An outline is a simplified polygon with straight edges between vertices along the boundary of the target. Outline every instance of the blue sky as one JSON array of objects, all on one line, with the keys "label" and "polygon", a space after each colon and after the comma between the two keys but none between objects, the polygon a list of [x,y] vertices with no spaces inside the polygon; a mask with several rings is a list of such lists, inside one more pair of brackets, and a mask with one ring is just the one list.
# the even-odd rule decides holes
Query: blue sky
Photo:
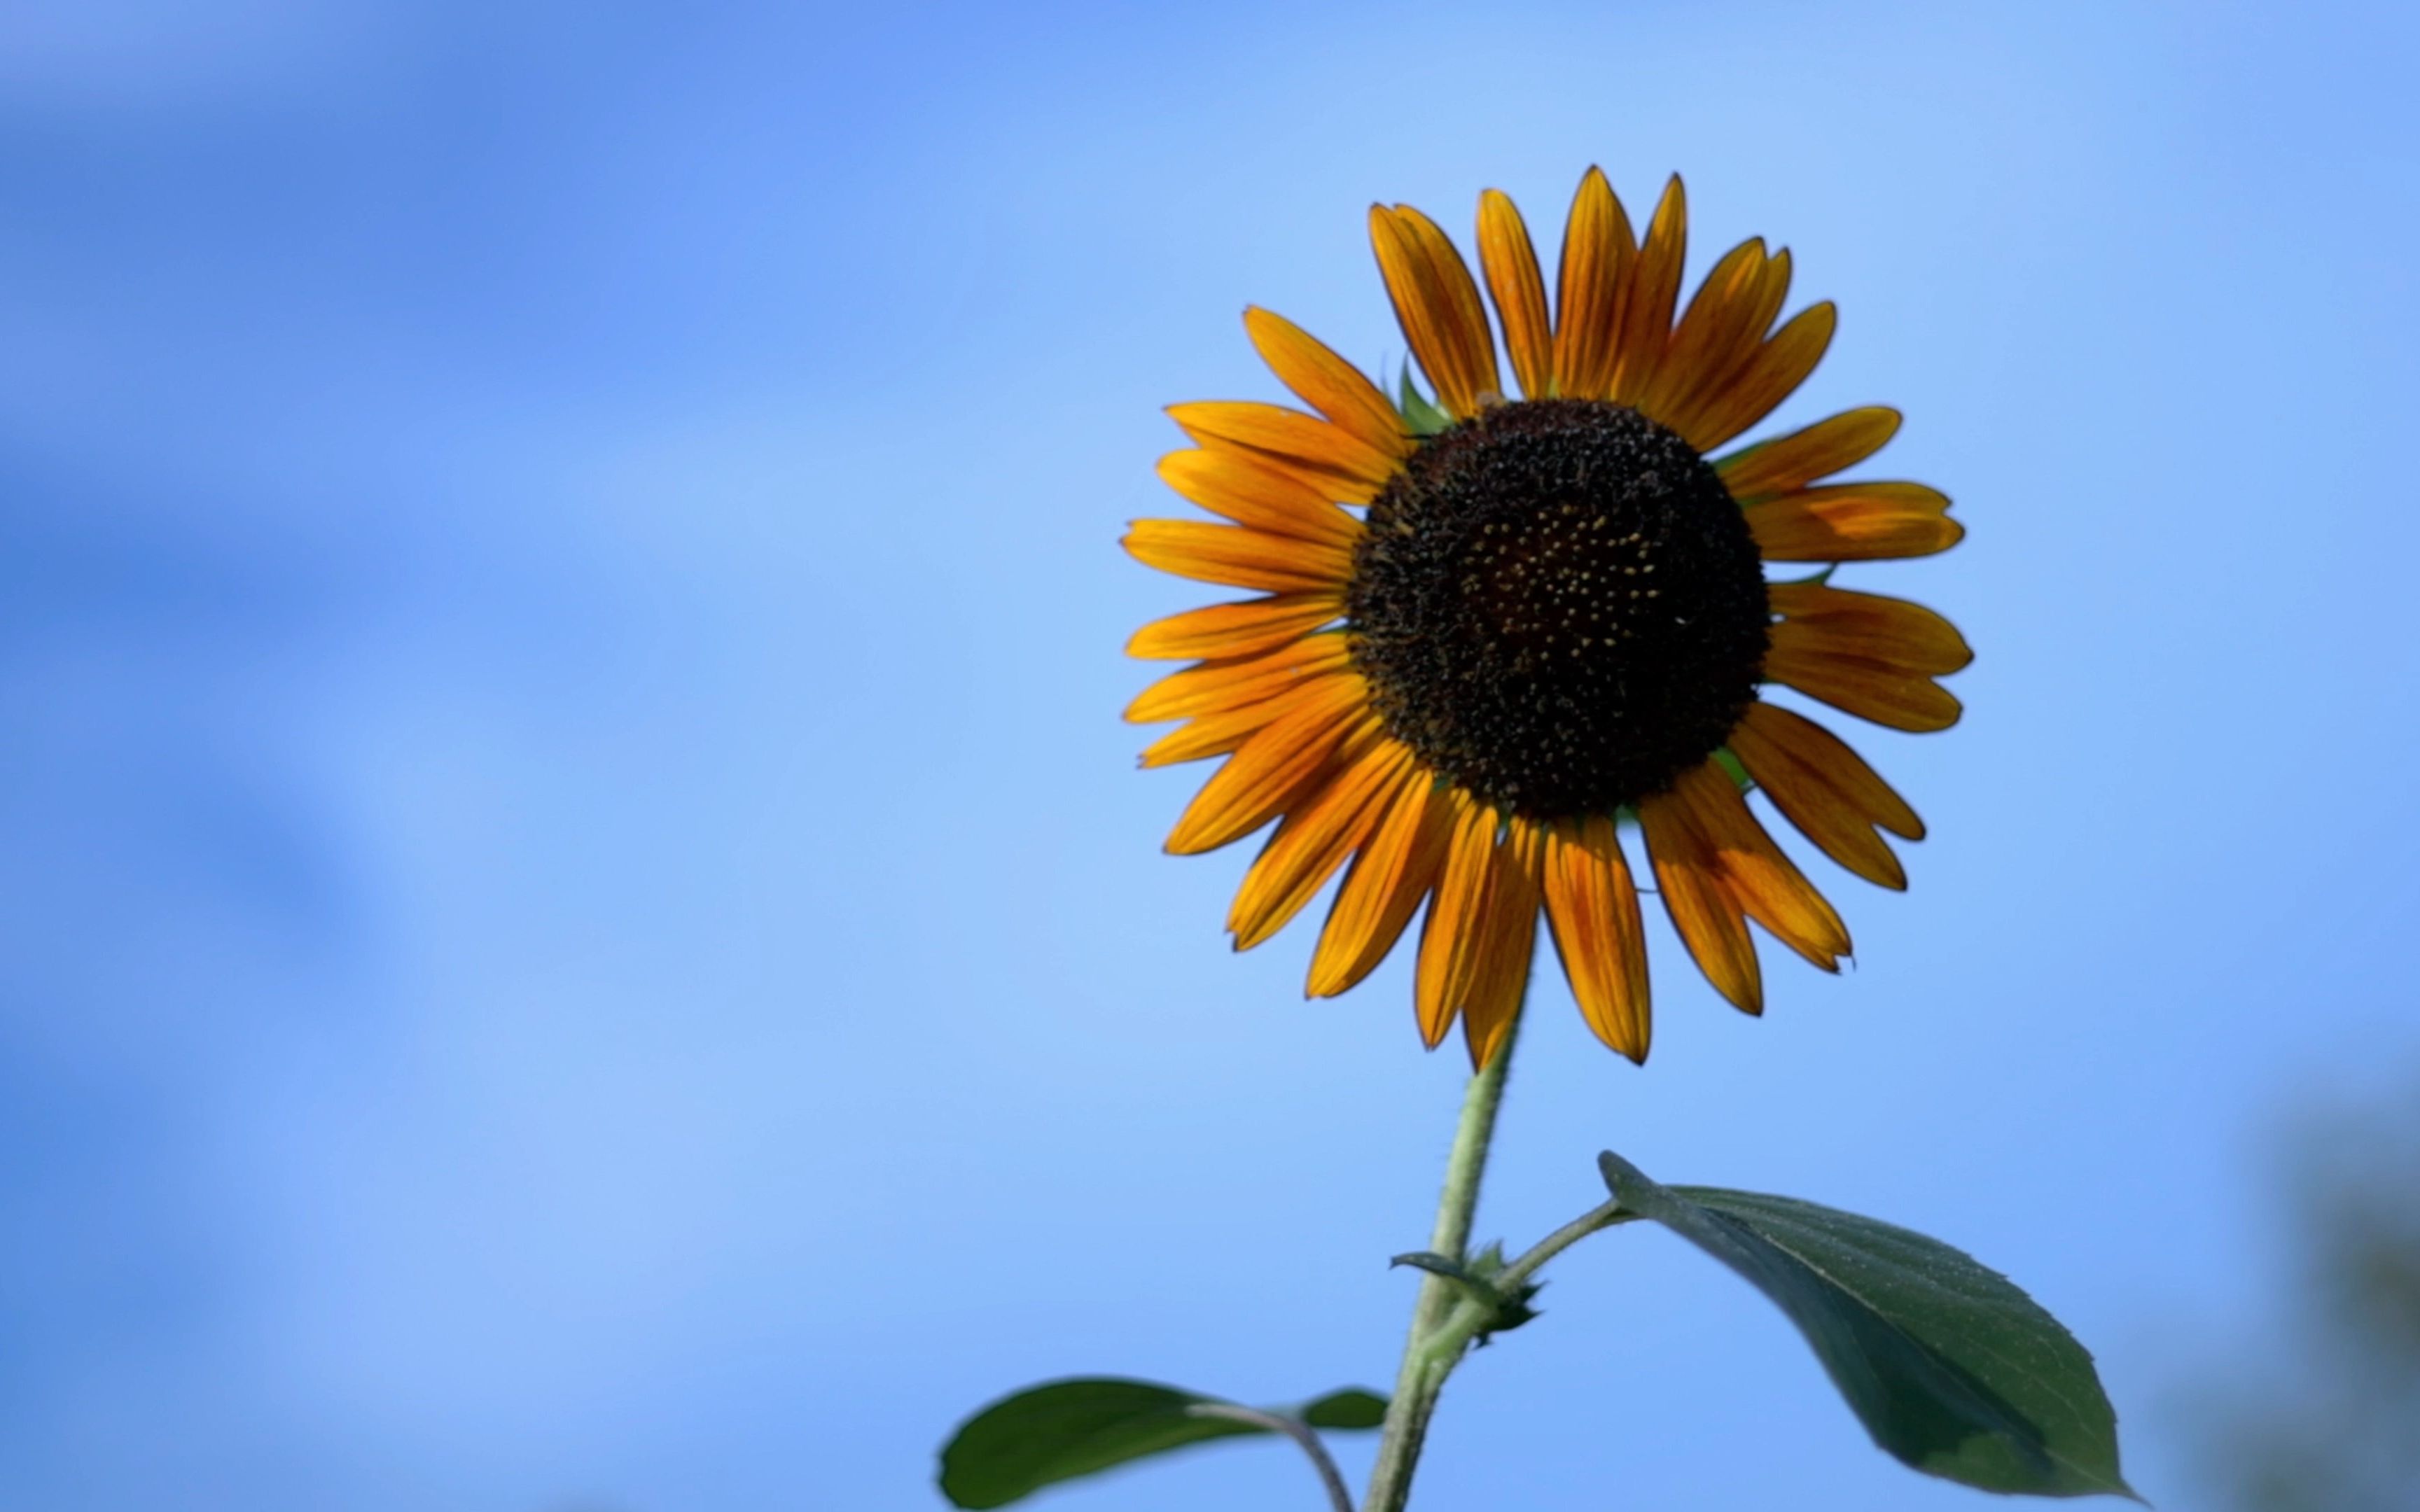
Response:
[{"label": "blue sky", "polygon": [[[955,1419],[1004,1387],[1058,1373],[1131,1372],[1269,1401],[1390,1376],[1412,1284],[1382,1260],[1421,1241],[1463,1066],[1418,1048],[1401,961],[1340,1002],[1301,1003],[1302,933],[1233,957],[1217,929],[1246,854],[1172,861],[1157,844],[1199,774],[1134,772],[1125,633],[1202,595],[1118,554],[1123,521],[1172,504],[1151,476],[1175,399],[1276,396],[1235,317],[1264,303],[1372,365],[1402,355],[1362,236],[1368,201],[1415,202],[1464,235],[1480,188],[1512,191],[1548,245],[1580,170],[1598,162],[1635,206],[1677,168],[1691,186],[1694,266],[1752,233],[1793,248],[1802,299],[1839,301],[1841,336],[1779,425],[1871,401],[1909,413],[1882,468],[1947,487],[1973,533],[1957,553],[1844,579],[1944,608],[1979,649],[1954,733],[1857,738],[1933,825],[1898,897],[1823,869],[1860,947],[1838,981],[1776,961],[1767,1018],[1743,1020],[1683,968],[1659,925],[1657,1053],[1642,1072],[1593,1046],[1556,981],[1538,992],[1481,1232],[1525,1242],[1592,1202],[1600,1147],[1666,1178],[1792,1192],[1939,1233],[2024,1282],[2100,1353],[2139,1486],[2165,1507],[2197,1496],[2167,1403],[2274,1306],[2257,1135],[2275,1106],[2360,1091],[2420,1051],[2399,951],[2420,909],[2420,801],[2401,779],[2420,704],[2405,577],[2420,540],[2399,459],[2416,401],[2414,21],[2389,7],[2086,6],[676,8],[116,0],[0,17],[0,1504],[61,1509],[929,1507],[930,1453]],[[1441,1505],[1802,1506],[1894,1510],[1983,1504],[1873,1454],[1776,1316],[1673,1241],[1624,1229],[1559,1264],[1544,1320],[1474,1360],[1448,1395],[1423,1485]],[[1065,1509],[1308,1504],[1309,1480],[1277,1447],[1233,1447],[1059,1495]]]}]

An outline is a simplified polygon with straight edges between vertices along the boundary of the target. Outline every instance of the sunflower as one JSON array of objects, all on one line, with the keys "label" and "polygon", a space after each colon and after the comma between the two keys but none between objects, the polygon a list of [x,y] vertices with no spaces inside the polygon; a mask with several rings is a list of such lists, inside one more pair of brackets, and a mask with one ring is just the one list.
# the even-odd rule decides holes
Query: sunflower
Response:
[{"label": "sunflower", "polygon": [[[1643,1062],[1651,1011],[1638,886],[1622,831],[1635,826],[1665,911],[1706,978],[1741,1011],[1761,1011],[1761,976],[1748,921],[1827,972],[1852,950],[1839,915],[1777,846],[1745,800],[1752,788],[1834,862],[1873,884],[1903,888],[1904,870],[1882,833],[1921,839],[1916,813],[1839,737],[1763,696],[1776,684],[1860,718],[1908,733],[1947,728],[1961,706],[1936,681],[1972,658],[1957,629],[1930,609],[1832,584],[1838,563],[1935,554],[1962,538],[1943,493],[1915,483],[1832,481],[1888,441],[1900,416],[1871,406],[1725,453],[1809,376],[1834,334],[1835,307],[1818,302],[1779,324],[1792,257],[1753,239],[1721,256],[1676,319],[1686,235],[1683,186],[1672,177],[1640,239],[1601,171],[1584,176],[1567,222],[1552,313],[1526,224],[1507,195],[1488,190],[1478,208],[1479,262],[1520,398],[1508,396],[1477,280],[1441,228],[1411,207],[1371,208],[1371,237],[1394,311],[1435,399],[1403,378],[1400,404],[1326,346],[1274,313],[1247,310],[1249,339],[1307,410],[1257,403],[1189,403],[1168,411],[1193,444],[1158,464],[1175,492],[1224,520],[1137,520],[1123,545],[1148,566],[1259,594],[1156,620],[1128,643],[1137,657],[1188,661],[1135,700],[1129,720],[1184,722],[1142,752],[1146,767],[1223,756],[1166,841],[1171,854],[1205,853],[1276,825],[1239,888],[1227,923],[1239,949],[1265,941],[1343,872],[1309,968],[1310,995],[1342,994],[1384,960],[1425,902],[1416,968],[1416,1021],[1433,1049],[1459,1017],[1475,1065],[1494,1056],[1523,1002],[1543,911],[1581,1014],[1608,1047]],[[1830,564],[1808,577],[1768,578],[1764,563]]]}]

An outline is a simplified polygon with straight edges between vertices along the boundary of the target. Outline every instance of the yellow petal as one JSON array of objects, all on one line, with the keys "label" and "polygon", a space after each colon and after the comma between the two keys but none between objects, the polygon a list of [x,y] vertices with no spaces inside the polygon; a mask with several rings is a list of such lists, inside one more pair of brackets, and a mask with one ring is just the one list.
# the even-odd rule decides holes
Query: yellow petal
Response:
[{"label": "yellow petal", "polygon": [[1434,1049],[1444,1038],[1476,980],[1483,956],[1486,901],[1496,868],[1497,816],[1493,808],[1474,802],[1458,790],[1451,790],[1448,800],[1453,814],[1453,828],[1442,872],[1423,925],[1416,971],[1415,1002],[1419,1030],[1426,1044]]},{"label": "yellow petal", "polygon": [[1295,472],[1243,453],[1193,448],[1163,455],[1156,469],[1162,480],[1187,500],[1239,524],[1272,532],[1350,549],[1363,532],[1360,521],[1325,498],[1322,490]]},{"label": "yellow petal", "polygon": [[1623,297],[1622,327],[1610,381],[1610,396],[1618,403],[1634,404],[1652,384],[1671,334],[1674,309],[1683,276],[1686,237],[1685,193],[1679,175],[1671,177],[1651,222],[1638,255],[1632,261]]},{"label": "yellow petal", "polygon": [[1332,632],[1302,638],[1264,653],[1208,662],[1164,676],[1138,696],[1124,712],[1125,720],[1138,723],[1156,722],[1244,706],[1276,697],[1310,678],[1331,672],[1349,664],[1349,653],[1343,635]]},{"label": "yellow petal", "polygon": [[1374,728],[1374,717],[1357,711],[1352,704],[1312,701],[1297,706],[1251,735],[1201,788],[1164,845],[1171,855],[1193,855],[1215,849],[1255,831],[1292,806],[1326,778],[1341,744],[1364,722]]},{"label": "yellow petal", "polygon": [[1929,608],[1889,596],[1846,591],[1817,583],[1780,583],[1768,585],[1768,604],[1785,621],[1773,631],[1776,645],[1785,640],[1801,654],[1848,656],[1874,661],[1909,672],[1938,676],[1961,671],[1974,659],[1971,650],[1952,624]]},{"label": "yellow petal", "polygon": [[1370,215],[1373,242],[1402,331],[1446,411],[1461,419],[1501,397],[1491,332],[1468,270],[1441,230],[1419,211],[1401,205],[1390,210],[1373,205]]},{"label": "yellow petal", "polygon": [[1837,327],[1837,308],[1829,301],[1821,301],[1795,316],[1761,347],[1732,380],[1674,425],[1695,448],[1704,453],[1727,442],[1761,421],[1801,385],[1823,357]]},{"label": "yellow petal", "polygon": [[1686,397],[1722,376],[1745,349],[1751,350],[1763,331],[1745,329],[1759,308],[1767,261],[1763,240],[1757,237],[1733,247],[1711,269],[1672,332],[1664,360],[1638,400],[1642,411],[1677,430]]},{"label": "yellow petal", "polygon": [[1567,221],[1559,267],[1555,333],[1555,371],[1557,393],[1569,397],[1603,398],[1610,394],[1613,365],[1621,336],[1622,297],[1637,251],[1631,224],[1601,170],[1591,166],[1582,179]]},{"label": "yellow petal", "polygon": [[1351,574],[1351,554],[1342,548],[1244,528],[1190,520],[1146,519],[1134,521],[1121,544],[1138,560],[1160,570],[1197,580],[1272,593],[1337,592]]},{"label": "yellow petal", "polygon": [[1838,958],[1851,953],[1851,939],[1837,912],[1779,849],[1748,809],[1732,778],[1711,760],[1682,775],[1672,793],[1690,807],[1693,827],[1708,841],[1724,872],[1726,889],[1745,913],[1801,956],[1826,971],[1837,971]]},{"label": "yellow petal", "polygon": [[1905,870],[1875,826],[1885,822],[1897,832],[1919,839],[1923,830],[1912,810],[1852,749],[1812,721],[1761,702],[1752,704],[1730,736],[1729,747],[1782,815],[1843,868],[1877,885],[1897,890],[1905,887]]},{"label": "yellow petal", "polygon": [[1764,676],[1869,721],[1913,733],[1931,733],[1955,724],[1962,709],[1958,699],[1929,679],[1874,660],[1806,650],[1784,637],[1791,624],[1776,625],[1764,666]]},{"label": "yellow petal", "polygon": [[1493,188],[1482,193],[1479,216],[1480,245],[1482,270],[1497,310],[1514,374],[1524,394],[1531,398],[1546,397],[1554,378],[1553,339],[1540,268],[1526,225],[1512,199]]},{"label": "yellow petal", "polygon": [[1306,403],[1357,440],[1389,457],[1407,456],[1418,443],[1404,431],[1401,416],[1381,391],[1353,364],[1280,316],[1254,306],[1246,310],[1247,330],[1257,350],[1277,376]]},{"label": "yellow petal", "polygon": [[1136,632],[1125,646],[1126,655],[1143,659],[1169,660],[1239,656],[1269,649],[1315,631],[1342,615],[1342,594],[1334,588],[1207,606],[1151,622]]},{"label": "yellow petal", "polygon": [[1784,751],[1796,764],[1819,775],[1822,781],[1863,816],[1907,840],[1921,841],[1927,832],[1919,816],[1869,765],[1832,732],[1794,712],[1760,702],[1751,704],[1742,723],[1757,736]]},{"label": "yellow petal", "polygon": [[1428,770],[1416,764],[1406,769],[1382,801],[1384,814],[1376,832],[1360,850],[1337,894],[1312,959],[1307,987],[1309,996],[1332,996],[1350,989],[1384,961],[1439,875],[1452,831],[1450,805]]},{"label": "yellow petal", "polygon": [[1536,924],[1541,903],[1544,829],[1531,822],[1516,817],[1506,822],[1504,837],[1496,853],[1483,925],[1483,954],[1462,1011],[1462,1023],[1474,1071],[1484,1067],[1500,1051],[1520,1010],[1534,959]]},{"label": "yellow petal", "polygon": [[1935,489],[1910,482],[1855,483],[1801,489],[1749,507],[1745,516],[1761,555],[1768,561],[1842,562],[1919,557],[1945,550],[1963,538],[1963,526],[1945,516],[1950,501]]},{"label": "yellow petal", "polygon": [[1868,407],[1850,410],[1769,441],[1754,445],[1715,461],[1716,470],[1733,497],[1745,505],[1794,490],[1866,459],[1886,443],[1901,424],[1899,412],[1885,407]]},{"label": "yellow petal", "polygon": [[1343,761],[1336,777],[1287,815],[1243,880],[1230,912],[1228,926],[1238,950],[1250,949],[1277,933],[1298,913],[1373,830],[1384,814],[1382,802],[1413,757],[1407,748],[1391,740],[1374,736]]},{"label": "yellow petal", "polygon": [[1579,1010],[1591,1030],[1610,1048],[1641,1064],[1648,1055],[1651,1029],[1650,991],[1640,906],[1614,822],[1600,814],[1559,823],[1547,833],[1544,875],[1544,901],[1552,933]]},{"label": "yellow petal", "polygon": [[1761,1012],[1760,966],[1739,906],[1728,890],[1725,874],[1710,842],[1697,830],[1688,804],[1673,791],[1644,800],[1638,810],[1660,895],[1674,927],[1710,982],[1733,1005],[1753,1015]]},{"label": "yellow petal", "polygon": [[1184,432],[1200,445],[1255,455],[1298,473],[1338,502],[1367,503],[1399,470],[1396,456],[1318,417],[1276,406],[1249,402],[1218,401],[1171,405],[1167,411]]},{"label": "yellow petal", "polygon": [[1239,748],[1251,735],[1303,704],[1313,702],[1349,705],[1367,703],[1367,686],[1356,672],[1333,672],[1322,677],[1308,679],[1265,701],[1201,715],[1144,748],[1139,764],[1151,768],[1226,754]]}]

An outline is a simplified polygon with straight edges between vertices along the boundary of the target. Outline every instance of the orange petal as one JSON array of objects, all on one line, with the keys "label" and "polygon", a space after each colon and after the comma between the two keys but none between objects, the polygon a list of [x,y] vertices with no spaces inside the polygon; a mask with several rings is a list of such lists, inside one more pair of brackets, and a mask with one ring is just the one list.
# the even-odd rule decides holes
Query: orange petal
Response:
[{"label": "orange petal", "polygon": [[1590,1029],[1609,1047],[1640,1064],[1647,1057],[1651,1026],[1649,980],[1639,903],[1613,820],[1600,814],[1560,823],[1548,831],[1544,871],[1544,902],[1555,942],[1576,1002]]},{"label": "orange petal", "polygon": [[1351,554],[1343,548],[1245,528],[1190,520],[1147,519],[1134,521],[1121,545],[1144,564],[1183,577],[1214,583],[1274,593],[1338,591],[1351,574]]},{"label": "orange petal", "polygon": [[1373,242],[1402,331],[1447,411],[1460,419],[1475,414],[1481,405],[1501,398],[1493,339],[1469,270],[1440,229],[1419,211],[1401,205],[1390,210],[1373,205],[1370,215]]},{"label": "orange petal", "polygon": [[1736,377],[1674,426],[1701,453],[1726,443],[1761,420],[1800,386],[1823,358],[1837,329],[1837,308],[1829,301],[1821,301],[1796,315],[1760,347]]},{"label": "orange petal", "polygon": [[1264,651],[1304,636],[1330,623],[1342,613],[1342,594],[1333,588],[1208,606],[1151,622],[1137,631],[1125,647],[1128,656],[1145,659],[1165,660],[1239,656]]},{"label": "orange petal", "polygon": [[1287,815],[1246,875],[1231,909],[1227,924],[1238,950],[1250,949],[1277,933],[1298,913],[1372,832],[1384,815],[1382,802],[1413,757],[1407,748],[1373,734],[1361,749],[1344,762],[1336,777]]},{"label": "orange petal", "polygon": [[1398,225],[1404,228],[1418,244],[1435,288],[1441,297],[1453,337],[1468,373],[1475,405],[1481,406],[1500,402],[1504,396],[1497,362],[1496,343],[1478,287],[1466,262],[1446,233],[1435,222],[1411,206],[1395,206]]},{"label": "orange petal", "polygon": [[1240,748],[1251,735],[1306,702],[1336,701],[1350,703],[1366,703],[1367,687],[1357,673],[1333,673],[1302,682],[1265,701],[1199,716],[1144,748],[1139,763],[1144,769],[1227,754]]},{"label": "orange petal", "polygon": [[1591,166],[1582,179],[1567,221],[1559,268],[1555,334],[1555,378],[1557,392],[1564,396],[1601,398],[1610,393],[1612,370],[1621,328],[1621,301],[1637,249],[1629,220],[1601,170]]},{"label": "orange petal", "polygon": [[1642,411],[1677,430],[1686,396],[1720,378],[1764,332],[1745,329],[1760,305],[1767,260],[1763,239],[1756,237],[1731,249],[1710,270],[1671,334],[1664,360],[1638,401]]},{"label": "orange petal", "polygon": [[1455,819],[1443,870],[1424,921],[1416,970],[1415,1006],[1421,1037],[1430,1049],[1440,1043],[1475,983],[1484,954],[1487,896],[1496,872],[1498,817],[1494,808],[1475,802],[1458,790],[1450,790],[1448,800]]},{"label": "orange petal", "polygon": [[1201,788],[1164,844],[1172,855],[1202,854],[1251,833],[1292,806],[1326,777],[1339,747],[1357,726],[1357,705],[1342,700],[1307,701],[1252,734]]},{"label": "orange petal", "polygon": [[1962,709],[1958,700],[1932,681],[1889,665],[1863,658],[1807,651],[1784,640],[1788,623],[1776,627],[1774,642],[1765,659],[1764,676],[1858,717],[1887,727],[1919,733],[1944,730],[1956,722]]},{"label": "orange petal", "polygon": [[1502,329],[1514,374],[1524,394],[1531,399],[1548,396],[1554,380],[1553,339],[1540,269],[1527,228],[1512,199],[1492,188],[1482,194],[1478,217],[1481,266]]},{"label": "orange petal", "polygon": [[1730,748],[1784,817],[1843,868],[1875,884],[1897,890],[1905,887],[1905,870],[1874,825],[1885,819],[1903,821],[1920,836],[1915,814],[1854,751],[1813,722],[1761,702],[1753,704],[1730,735]]},{"label": "orange petal", "polygon": [[1819,775],[1823,782],[1869,820],[1910,841],[1921,841],[1927,832],[1919,815],[1841,739],[1825,728],[1792,711],[1761,702],[1752,703],[1742,722],[1756,737],[1784,751],[1795,764]]},{"label": "orange petal", "polygon": [[1787,292],[1792,264],[1790,253],[1784,248],[1766,262],[1753,289],[1742,296],[1738,317],[1716,335],[1697,373],[1670,400],[1668,424],[1685,438],[1698,437],[1700,451],[1711,445],[1701,439],[1713,433],[1731,395],[1742,384],[1755,381],[1756,371],[1770,344],[1766,335]]},{"label": "orange petal", "polygon": [[1837,912],[1777,846],[1750,811],[1733,779],[1718,764],[1709,760],[1681,776],[1672,795],[1689,806],[1694,828],[1710,842],[1724,872],[1727,891],[1748,916],[1807,960],[1826,971],[1837,971],[1838,958],[1852,952],[1850,937]]},{"label": "orange petal", "polygon": [[1838,414],[1795,432],[1745,449],[1716,461],[1716,469],[1734,498],[1745,505],[1800,488],[1867,458],[1886,443],[1901,424],[1899,412],[1885,407],[1866,407]]},{"label": "orange petal", "polygon": [[1282,316],[1253,306],[1244,313],[1248,332],[1261,357],[1294,393],[1334,424],[1372,449],[1393,458],[1408,455],[1417,443],[1404,430],[1401,416],[1378,388],[1353,364]]},{"label": "orange petal", "polygon": [[1306,637],[1261,654],[1208,662],[1162,677],[1131,702],[1123,717],[1131,723],[1155,722],[1244,706],[1276,697],[1309,678],[1331,672],[1349,664],[1349,654],[1344,636],[1332,632]]},{"label": "orange petal", "polygon": [[1430,771],[1415,764],[1380,800],[1385,813],[1374,835],[1360,850],[1337,894],[1313,957],[1306,990],[1310,996],[1332,996],[1350,989],[1375,968],[1389,952],[1440,873],[1452,830],[1450,806]]},{"label": "orange petal", "polygon": [[1171,453],[1159,459],[1158,474],[1178,495],[1240,525],[1350,549],[1363,532],[1360,521],[1325,498],[1321,489],[1287,469],[1243,453],[1195,448]]},{"label": "orange petal", "polygon": [[1768,584],[1768,603],[1785,620],[1773,630],[1776,645],[1786,641],[1801,653],[1847,656],[1872,660],[1910,672],[1937,676],[1954,672],[1972,663],[1973,652],[1949,621],[1928,608],[1894,597],[1840,590],[1820,583]]},{"label": "orange petal", "polygon": [[1631,262],[1623,296],[1622,327],[1610,381],[1610,395],[1616,402],[1633,404],[1652,386],[1671,335],[1673,313],[1683,276],[1686,237],[1685,193],[1679,175],[1671,177],[1651,222],[1638,255]]},{"label": "orange petal", "polygon": [[1199,445],[1256,455],[1299,473],[1339,502],[1363,503],[1375,497],[1398,470],[1397,458],[1327,421],[1281,407],[1249,402],[1220,401],[1187,403],[1167,407],[1171,419]]},{"label": "orange petal", "polygon": [[1963,538],[1963,526],[1945,516],[1950,501],[1937,490],[1911,482],[1874,482],[1806,488],[1748,507],[1745,516],[1761,555],[1768,561],[1845,562],[1918,557],[1945,550]]},{"label": "orange petal", "polygon": [[1536,927],[1540,908],[1544,831],[1536,824],[1514,816],[1506,823],[1504,839],[1497,848],[1483,925],[1484,954],[1462,1011],[1462,1023],[1474,1071],[1482,1068],[1499,1052],[1521,1009],[1534,958]]},{"label": "orange petal", "polygon": [[1761,1012],[1760,966],[1740,907],[1728,891],[1725,873],[1711,842],[1697,830],[1688,804],[1674,790],[1643,801],[1638,810],[1660,895],[1674,927],[1711,983],[1733,1005],[1753,1015]]},{"label": "orange petal", "polygon": [[1710,377],[1714,380],[1691,397],[1693,403],[1701,402],[1710,395],[1720,392],[1761,349],[1787,297],[1793,269],[1792,255],[1784,247],[1767,258],[1748,316],[1741,324],[1742,336],[1739,345],[1724,356],[1725,367]]}]

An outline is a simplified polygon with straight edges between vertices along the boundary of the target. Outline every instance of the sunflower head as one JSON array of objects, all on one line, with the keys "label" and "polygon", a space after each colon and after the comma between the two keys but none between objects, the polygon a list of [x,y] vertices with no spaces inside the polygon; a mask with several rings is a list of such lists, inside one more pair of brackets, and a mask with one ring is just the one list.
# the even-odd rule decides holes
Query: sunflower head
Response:
[{"label": "sunflower head", "polygon": [[1685,309],[1678,309],[1686,211],[1676,177],[1640,239],[1600,172],[1584,177],[1567,224],[1553,310],[1518,210],[1494,190],[1480,200],[1479,258],[1520,398],[1507,398],[1480,286],[1442,230],[1415,209],[1373,207],[1372,240],[1401,325],[1435,400],[1405,384],[1400,408],[1352,365],[1279,316],[1248,310],[1249,334],[1308,410],[1249,403],[1180,404],[1171,412],[1195,445],[1162,459],[1162,478],[1223,521],[1139,520],[1125,545],[1151,566],[1260,594],[1153,623],[1128,645],[1135,656],[1189,661],[1136,700],[1130,719],[1186,721],[1144,751],[1145,765],[1224,756],[1169,839],[1171,852],[1211,850],[1276,823],[1228,918],[1239,949],[1265,940],[1343,872],[1311,965],[1311,995],[1344,992],[1382,961],[1424,903],[1414,1007],[1431,1046],[1459,1019],[1476,1061],[1492,1056],[1520,1006],[1543,912],[1585,1018],[1608,1045],[1643,1060],[1651,1018],[1639,903],[1621,830],[1635,823],[1674,928],[1717,990],[1750,1013],[1762,1004],[1750,921],[1826,971],[1851,949],[1838,916],[1772,840],[1745,799],[1754,789],[1832,859],[1870,882],[1900,888],[1905,875],[1881,831],[1920,839],[1916,814],[1836,735],[1765,699],[1776,684],[1857,717],[1909,732],[1947,728],[1960,706],[1935,681],[1970,658],[1947,620],[1901,600],[1770,577],[1765,563],[1867,561],[1939,552],[1962,536],[1938,491],[1910,483],[1830,481],[1889,440],[1897,412],[1858,409],[1774,440],[1716,455],[1797,388],[1829,345],[1835,313],[1821,302],[1780,323],[1791,258],[1751,239],[1719,259]]},{"label": "sunflower head", "polygon": [[1371,504],[1345,597],[1349,649],[1388,729],[1441,777],[1504,810],[1544,821],[1633,807],[1722,744],[1755,694],[1769,639],[1762,565],[1742,515],[1709,465],[1675,435],[1634,409],[1600,400],[1557,398],[1492,407],[1421,446]]}]

